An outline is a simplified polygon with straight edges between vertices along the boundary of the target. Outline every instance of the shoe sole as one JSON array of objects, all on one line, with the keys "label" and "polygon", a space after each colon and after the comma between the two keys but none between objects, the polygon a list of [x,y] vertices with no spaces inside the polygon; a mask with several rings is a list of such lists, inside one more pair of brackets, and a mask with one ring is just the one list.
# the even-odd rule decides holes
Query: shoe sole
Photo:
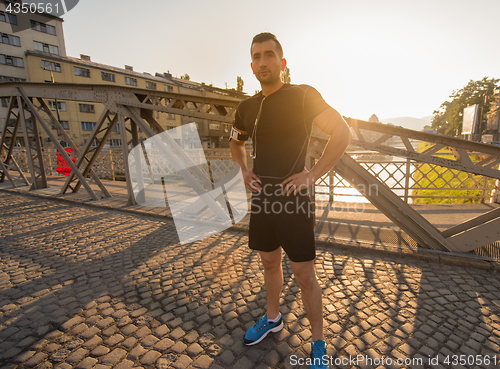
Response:
[{"label": "shoe sole", "polygon": [[243,341],[244,345],[249,346],[251,346],[259,343],[264,339],[266,338],[269,333],[276,333],[282,330],[284,326],[283,321],[281,321],[280,325],[277,326],[269,330],[264,334],[257,340],[252,342],[247,343],[244,338]]}]

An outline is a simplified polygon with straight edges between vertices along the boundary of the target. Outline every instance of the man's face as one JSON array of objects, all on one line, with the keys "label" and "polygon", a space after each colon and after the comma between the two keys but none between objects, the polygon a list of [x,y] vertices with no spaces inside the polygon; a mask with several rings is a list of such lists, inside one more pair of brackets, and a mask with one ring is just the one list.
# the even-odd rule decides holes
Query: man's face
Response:
[{"label": "man's face", "polygon": [[277,50],[276,44],[272,39],[261,43],[254,43],[252,46],[252,61],[251,66],[254,74],[261,84],[273,84],[280,80],[281,76],[281,72],[286,68],[286,60],[282,58],[281,59]]}]

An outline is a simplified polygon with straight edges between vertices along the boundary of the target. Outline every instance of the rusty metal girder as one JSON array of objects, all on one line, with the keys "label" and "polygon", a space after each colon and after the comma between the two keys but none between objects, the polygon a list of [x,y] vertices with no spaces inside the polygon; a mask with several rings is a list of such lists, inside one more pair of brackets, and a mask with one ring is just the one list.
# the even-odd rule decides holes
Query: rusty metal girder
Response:
[{"label": "rusty metal girder", "polygon": [[19,82],[8,82],[0,85],[0,97],[18,96],[16,89],[20,85],[29,97],[35,98],[54,99],[72,101],[81,101],[106,104],[112,112],[113,106],[120,105],[181,115],[232,124],[237,106],[241,100],[233,97],[217,98],[158,91],[119,86],[103,85],[68,84],[60,83],[54,84]]},{"label": "rusty metal girder", "polygon": [[[351,143],[350,145],[359,146],[365,149],[375,151],[389,155],[397,156],[423,162],[490,177],[500,179],[500,170],[497,169],[500,163],[500,147],[434,134],[416,131],[384,124],[368,122],[347,118],[346,120],[355,133],[356,138]],[[392,147],[384,143],[392,137],[399,137],[405,146],[405,149]],[[426,150],[422,152],[418,152],[411,142],[410,139],[428,143],[432,145]],[[450,147],[453,154],[453,159],[448,159],[438,155],[438,151],[445,147]],[[366,139],[361,130],[380,133],[383,135],[373,140]],[[478,154],[485,155],[484,159],[478,162],[473,162],[470,156]]]}]

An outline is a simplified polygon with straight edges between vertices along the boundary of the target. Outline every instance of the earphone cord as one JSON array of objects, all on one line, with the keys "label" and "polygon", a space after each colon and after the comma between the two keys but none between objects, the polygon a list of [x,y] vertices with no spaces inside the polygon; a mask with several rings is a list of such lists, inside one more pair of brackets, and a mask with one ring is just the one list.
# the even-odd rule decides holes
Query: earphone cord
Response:
[{"label": "earphone cord", "polygon": [[252,138],[253,146],[252,155],[251,153],[251,158],[254,159],[256,158],[256,149],[257,143],[256,138],[256,134],[258,123],[259,122],[262,109],[263,103],[266,98],[265,96],[261,102],[260,106],[254,125],[251,138]]}]

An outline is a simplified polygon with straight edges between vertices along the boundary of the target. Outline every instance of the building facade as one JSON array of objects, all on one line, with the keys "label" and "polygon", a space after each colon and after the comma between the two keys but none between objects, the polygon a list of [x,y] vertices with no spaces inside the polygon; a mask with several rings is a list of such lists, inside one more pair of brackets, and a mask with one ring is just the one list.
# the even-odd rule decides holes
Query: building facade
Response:
[{"label": "building facade", "polygon": [[[83,55],[79,58],[57,56],[38,51],[27,51],[26,55],[29,78],[29,82],[64,83],[77,83],[95,85],[108,85],[130,87],[169,92],[178,92],[178,87],[171,81],[164,77],[159,77],[133,71],[133,67],[118,68],[91,61],[90,56]],[[103,111],[103,106],[99,104],[89,104],[71,101],[57,100],[49,100],[45,102],[58,118],[65,129],[77,146],[82,146],[86,143]],[[179,115],[155,112],[153,116],[164,129],[176,127],[182,123]],[[120,147],[122,143],[120,138],[119,125],[117,125],[105,147]],[[42,138],[46,145],[51,145],[49,141],[42,132]],[[144,135],[140,132],[140,139],[145,139]]]},{"label": "building facade", "polygon": [[12,14],[6,12],[7,6],[17,2],[11,1],[0,1],[0,31],[1,35],[0,52],[0,82],[13,81],[25,81],[29,80],[27,68],[27,62],[25,54],[26,50],[37,50],[54,55],[65,57],[66,53],[62,23],[63,19],[42,13]]},{"label": "building facade", "polygon": [[[2,38],[0,45],[0,82],[26,81],[40,83],[77,83],[95,85],[112,85],[209,97],[229,96],[242,99],[245,95],[234,90],[221,89],[205,84],[173,77],[168,73],[149,74],[134,71],[132,66],[125,65],[123,69],[92,61],[90,56],[82,55],[78,58],[67,56],[63,31],[63,19],[42,13],[10,15],[6,10],[8,4],[17,2],[0,0],[0,30]],[[57,100],[46,100],[47,104],[77,146],[85,145],[102,112],[103,108],[101,104],[85,104],[71,101]],[[192,122],[196,123],[204,148],[228,147],[229,126],[226,124],[160,112],[154,112],[154,117],[165,130]],[[8,99],[0,99],[0,132],[4,130],[8,106]],[[106,145],[111,148],[122,146],[118,126]],[[40,132],[43,146],[50,148],[52,144],[44,130]],[[18,138],[17,146],[24,146],[23,138]],[[140,139],[145,139],[144,135],[140,132]]]}]

